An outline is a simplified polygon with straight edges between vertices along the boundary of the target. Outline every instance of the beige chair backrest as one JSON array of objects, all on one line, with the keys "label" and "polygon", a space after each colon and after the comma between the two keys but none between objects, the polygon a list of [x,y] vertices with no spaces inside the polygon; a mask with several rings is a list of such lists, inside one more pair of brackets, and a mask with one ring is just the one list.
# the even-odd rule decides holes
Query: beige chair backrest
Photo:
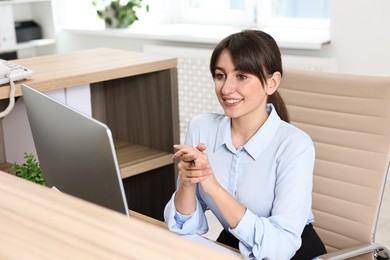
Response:
[{"label": "beige chair backrest", "polygon": [[375,238],[375,231],[386,175],[386,168],[390,151],[390,77],[382,77],[347,75],[333,73],[299,70],[287,68],[284,74],[281,86],[279,90],[287,106],[292,123],[308,133],[314,141],[316,150],[316,157],[313,190],[313,210],[315,217],[315,226],[329,253],[334,251],[365,243],[371,243]]}]

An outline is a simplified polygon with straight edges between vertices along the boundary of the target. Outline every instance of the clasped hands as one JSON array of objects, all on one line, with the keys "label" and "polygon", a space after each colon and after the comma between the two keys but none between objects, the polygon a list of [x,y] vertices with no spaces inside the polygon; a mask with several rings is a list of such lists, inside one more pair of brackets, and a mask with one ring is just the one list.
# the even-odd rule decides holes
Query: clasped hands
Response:
[{"label": "clasped hands", "polygon": [[215,177],[207,156],[204,152],[206,150],[206,146],[204,144],[200,144],[196,147],[185,145],[174,145],[174,147],[177,151],[174,153],[173,158],[179,158],[180,162],[178,163],[179,175],[180,175],[182,184],[189,186],[199,183],[204,191],[207,192],[207,188],[210,188],[212,184],[217,184]]}]

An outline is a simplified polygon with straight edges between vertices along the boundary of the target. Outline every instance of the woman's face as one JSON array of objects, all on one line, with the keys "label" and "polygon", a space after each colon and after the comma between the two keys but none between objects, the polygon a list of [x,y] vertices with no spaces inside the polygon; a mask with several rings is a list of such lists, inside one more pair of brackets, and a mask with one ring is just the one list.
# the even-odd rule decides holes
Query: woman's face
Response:
[{"label": "woman's face", "polygon": [[263,86],[257,76],[236,69],[234,65],[229,51],[225,48],[221,53],[216,63],[215,78],[214,77],[216,95],[227,116],[233,119],[240,118],[250,120],[258,120],[266,113],[267,91],[267,86]]}]

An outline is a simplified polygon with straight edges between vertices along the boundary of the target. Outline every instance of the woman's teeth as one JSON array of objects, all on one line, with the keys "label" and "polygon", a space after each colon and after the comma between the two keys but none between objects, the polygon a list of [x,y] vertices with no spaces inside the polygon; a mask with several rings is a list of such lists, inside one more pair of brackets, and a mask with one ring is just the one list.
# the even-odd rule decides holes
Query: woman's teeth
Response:
[{"label": "woman's teeth", "polygon": [[226,103],[232,104],[240,102],[242,100],[225,100]]}]

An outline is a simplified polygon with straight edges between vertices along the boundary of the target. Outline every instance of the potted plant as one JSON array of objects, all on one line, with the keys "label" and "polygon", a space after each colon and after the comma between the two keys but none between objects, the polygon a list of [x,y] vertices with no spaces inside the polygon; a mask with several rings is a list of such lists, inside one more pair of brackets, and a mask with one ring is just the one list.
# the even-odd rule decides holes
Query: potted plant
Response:
[{"label": "potted plant", "polygon": [[[125,28],[129,26],[138,20],[136,10],[142,8],[142,0],[92,0],[92,4],[93,4],[96,10],[97,16],[101,19],[103,19],[107,28]],[[149,12],[149,5],[146,5],[146,11]]]},{"label": "potted plant", "polygon": [[13,163],[11,167],[15,172],[16,176],[20,177],[38,184],[45,185],[45,180],[42,174],[41,168],[40,165],[35,158],[33,154],[25,152],[24,157],[26,161],[21,165],[17,163]]}]

